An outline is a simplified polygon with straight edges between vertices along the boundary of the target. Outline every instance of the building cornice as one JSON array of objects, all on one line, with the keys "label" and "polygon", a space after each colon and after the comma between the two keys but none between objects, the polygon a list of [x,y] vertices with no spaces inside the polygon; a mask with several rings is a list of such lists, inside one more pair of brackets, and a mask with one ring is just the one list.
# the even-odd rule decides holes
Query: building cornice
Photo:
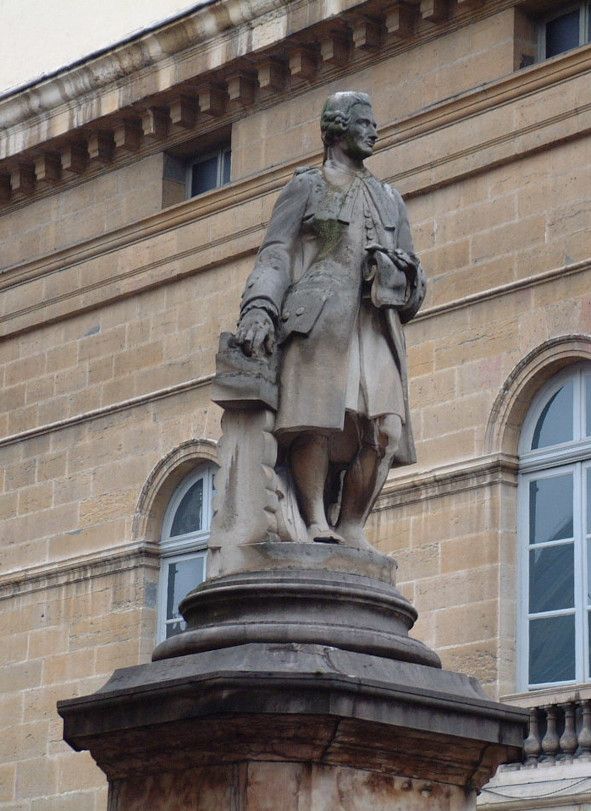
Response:
[{"label": "building cornice", "polygon": [[48,589],[66,586],[81,581],[86,582],[91,578],[114,575],[141,567],[145,568],[158,569],[160,564],[160,552],[158,544],[149,542],[128,542],[109,549],[77,556],[61,561],[39,564],[0,575],[0,600]]},{"label": "building cornice", "polygon": [[386,483],[374,508],[376,512],[398,508],[422,501],[453,495],[471,490],[500,485],[515,487],[517,483],[518,457],[500,453],[463,460],[433,468],[422,470],[414,469],[392,477]]},{"label": "building cornice", "polygon": [[94,409],[90,409],[79,414],[0,438],[0,448],[65,429],[88,422],[103,418],[134,408],[150,404],[159,400],[182,394],[202,387],[209,384],[213,381],[214,373],[212,373],[174,385],[151,391],[141,395]]},{"label": "building cornice", "polygon": [[[320,164],[322,156],[318,149],[299,159],[240,180],[200,197],[172,206],[130,225],[29,262],[0,269],[0,289],[38,274],[61,270],[66,266],[145,237],[172,229],[276,191],[283,187],[298,166]],[[557,59],[548,61],[466,92],[452,99],[442,101],[403,119],[382,126],[375,154],[400,147],[421,137],[439,137],[442,131],[458,124],[462,126],[471,118],[489,113],[516,102],[521,104],[534,93],[543,92],[574,78],[591,76],[591,44]],[[581,120],[582,114],[591,112],[591,105],[587,104],[534,120],[522,127],[512,127],[491,138],[474,138],[472,143],[453,152],[446,151],[438,159],[407,167],[384,179],[402,188],[406,197],[411,198],[446,182],[456,181],[459,177],[489,168],[491,164],[486,155],[487,148],[496,148],[503,144],[513,144],[511,152],[502,158],[513,161],[529,151],[524,140],[528,134],[536,134],[536,144],[540,142],[539,130],[566,123],[568,119],[577,118],[579,125],[573,134],[563,130],[561,139],[583,135],[590,129]],[[471,154],[483,154],[483,160],[465,167],[464,172],[452,172],[448,179],[424,179],[426,168],[462,160]],[[494,163],[503,162],[497,155]]]},{"label": "building cornice", "polygon": [[257,108],[274,104],[283,92],[295,96],[311,87],[360,70],[371,62],[426,43],[457,28],[515,5],[515,0],[484,0],[478,4],[464,0],[412,0],[384,3],[377,0],[259,0],[219,0],[158,29],[0,101],[0,197],[0,204],[15,205],[75,182],[79,176],[87,177],[154,151],[159,151],[228,123]]}]

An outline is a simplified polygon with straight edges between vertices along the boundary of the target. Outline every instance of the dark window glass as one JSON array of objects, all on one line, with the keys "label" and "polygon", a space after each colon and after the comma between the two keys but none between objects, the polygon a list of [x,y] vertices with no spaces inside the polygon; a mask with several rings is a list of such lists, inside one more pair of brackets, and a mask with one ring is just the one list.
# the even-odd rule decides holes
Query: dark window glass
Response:
[{"label": "dark window glass", "polygon": [[205,159],[196,161],[191,167],[191,196],[195,196],[219,187],[230,182],[231,168],[231,149],[227,147],[221,149],[214,155]]},{"label": "dark window glass", "polygon": [[547,402],[539,417],[534,430],[532,444],[532,449],[542,448],[573,440],[573,384],[569,382],[560,388]]},{"label": "dark window glass", "polygon": [[573,680],[575,676],[575,632],[574,615],[563,616],[531,620],[529,631],[529,679],[531,684],[539,684]]},{"label": "dark window glass", "polygon": [[571,542],[563,545],[530,550],[529,587],[530,613],[537,613],[574,607],[574,546]]},{"label": "dark window glass", "polygon": [[223,157],[222,182],[222,184],[226,184],[230,182],[231,176],[231,150],[224,150]]},{"label": "dark window glass", "polygon": [[555,18],[547,22],[545,34],[546,40],[546,57],[548,58],[564,52],[576,47],[579,45],[579,30],[580,8],[573,11]]},{"label": "dark window glass", "polygon": [[198,479],[189,489],[182,499],[176,511],[171,529],[170,536],[173,537],[191,532],[202,530],[203,485],[203,479]]},{"label": "dark window glass", "polygon": [[573,482],[571,474],[534,480],[530,482],[530,543],[534,544],[569,538],[573,537]]},{"label": "dark window glass", "polygon": [[192,170],[191,196],[195,196],[215,188],[218,186],[218,155],[194,164]]}]

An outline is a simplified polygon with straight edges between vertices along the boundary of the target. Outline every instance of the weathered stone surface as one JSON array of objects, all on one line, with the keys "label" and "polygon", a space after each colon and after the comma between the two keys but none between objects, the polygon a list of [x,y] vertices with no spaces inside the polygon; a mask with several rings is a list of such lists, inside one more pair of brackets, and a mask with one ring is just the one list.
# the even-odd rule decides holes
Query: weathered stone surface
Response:
[{"label": "weathered stone surface", "polygon": [[417,617],[416,610],[394,586],[395,562],[374,553],[323,544],[268,543],[255,545],[251,559],[258,560],[259,570],[243,572],[239,570],[205,581],[182,601],[180,609],[188,624],[188,630],[161,643],[153,654],[154,660],[255,642],[267,644],[289,642],[330,645],[336,648],[440,667],[439,657],[422,643],[407,636]]},{"label": "weathered stone surface", "polygon": [[248,644],[119,670],[96,694],[60,703],[59,710],[65,721],[65,739],[76,749],[87,748],[111,780],[123,779],[134,772],[149,775],[174,765],[174,771],[201,765],[257,760],[322,763],[438,781],[462,787],[478,787],[488,780],[499,762],[519,758],[527,712],[488,701],[475,680],[456,673],[324,646],[283,643],[274,645]]},{"label": "weathered stone surface", "polygon": [[180,774],[171,772],[154,775],[147,779],[131,778],[118,784],[113,793],[113,809],[129,811],[180,811],[218,811],[237,808],[243,811],[333,811],[340,809],[347,811],[390,811],[394,808],[402,808],[406,811],[465,811],[473,807],[473,792],[443,784],[340,767],[296,763],[250,762],[248,763],[203,769],[193,768]]},{"label": "weathered stone surface", "polygon": [[[213,539],[209,546],[209,560],[208,571],[211,576],[219,574],[227,569],[229,562],[235,559],[238,548],[265,539],[277,539],[280,527],[278,481],[274,468],[277,452],[277,443],[272,433],[273,414],[267,407],[258,409],[226,410],[222,418],[223,437],[219,449],[220,468],[215,477],[215,513],[212,526]],[[245,499],[250,507],[244,510]]]}]

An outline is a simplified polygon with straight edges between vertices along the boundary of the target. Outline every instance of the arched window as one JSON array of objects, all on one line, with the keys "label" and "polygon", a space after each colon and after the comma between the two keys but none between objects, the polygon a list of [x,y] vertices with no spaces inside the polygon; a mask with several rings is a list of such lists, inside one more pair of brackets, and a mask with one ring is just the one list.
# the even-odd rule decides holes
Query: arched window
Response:
[{"label": "arched window", "polygon": [[520,674],[521,687],[526,689],[591,680],[590,644],[591,620],[591,362],[571,366],[548,382],[535,397],[523,426],[520,442],[519,520],[522,577],[521,600],[522,607]]},{"label": "arched window", "polygon": [[203,465],[186,477],[174,492],[164,516],[161,539],[161,566],[159,584],[158,642],[184,631],[186,624],[179,612],[179,604],[186,594],[206,578],[206,560],[212,512],[214,466]]}]

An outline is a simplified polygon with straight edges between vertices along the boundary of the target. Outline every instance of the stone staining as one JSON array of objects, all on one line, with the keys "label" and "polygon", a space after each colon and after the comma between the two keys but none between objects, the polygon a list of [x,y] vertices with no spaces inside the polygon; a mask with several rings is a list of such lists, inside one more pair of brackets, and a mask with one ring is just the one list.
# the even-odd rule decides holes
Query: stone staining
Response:
[{"label": "stone staining", "polygon": [[292,50],[289,55],[289,69],[293,81],[298,82],[309,82],[313,81],[316,75],[317,69],[315,54],[303,45]]},{"label": "stone staining", "polygon": [[255,81],[252,76],[243,72],[239,72],[231,75],[227,79],[227,86],[228,98],[231,105],[241,108],[251,107],[255,99]]},{"label": "stone staining", "polygon": [[113,156],[114,146],[112,133],[107,131],[99,131],[91,133],[87,145],[89,158],[92,163],[101,164],[105,165],[111,162]]},{"label": "stone staining", "polygon": [[141,141],[141,127],[139,121],[132,119],[128,119],[119,123],[114,129],[113,133],[116,151],[132,153],[138,151]]},{"label": "stone staining", "polygon": [[344,64],[348,61],[350,54],[350,47],[346,32],[346,30],[340,30],[336,31],[332,31],[320,40],[320,53],[323,62],[339,66]]},{"label": "stone staining", "polygon": [[87,146],[83,143],[72,142],[64,147],[61,151],[60,156],[62,172],[65,176],[69,176],[80,174],[85,171],[89,158]]},{"label": "stone staining", "polygon": [[381,43],[381,28],[378,21],[364,16],[355,16],[351,19],[353,43],[355,48],[370,50],[377,48]]},{"label": "stone staining", "polygon": [[144,138],[150,140],[158,140],[166,137],[168,129],[168,116],[165,110],[155,107],[149,107],[142,115],[141,125]]},{"label": "stone staining", "polygon": [[188,96],[180,95],[172,99],[169,106],[169,114],[173,129],[190,129],[195,126],[197,114],[197,102]]},{"label": "stone staining", "polygon": [[423,19],[432,22],[439,22],[447,18],[449,14],[449,7],[448,0],[421,0],[420,7],[420,12]]},{"label": "stone staining", "polygon": [[35,176],[38,183],[53,184],[60,180],[61,174],[61,165],[59,156],[51,153],[44,153],[35,158]]},{"label": "stone staining", "polygon": [[199,86],[197,93],[199,110],[201,114],[213,117],[218,117],[224,114],[226,110],[228,98],[224,90],[217,86],[210,83]]},{"label": "stone staining", "polygon": [[35,186],[35,171],[32,165],[23,163],[19,163],[11,169],[10,176],[10,184],[13,198],[17,199],[32,192]]},{"label": "stone staining", "polygon": [[264,93],[280,92],[284,89],[286,80],[286,71],[284,65],[279,61],[275,59],[267,59],[259,64],[257,70],[258,82],[260,90]]},{"label": "stone staining", "polygon": [[0,175],[0,202],[8,202],[11,194],[10,179],[10,175]]},{"label": "stone staining", "polygon": [[320,122],[326,157],[322,167],[299,170],[278,199],[264,241],[244,291],[236,336],[222,334],[213,397],[224,409],[221,466],[216,482],[218,503],[212,531],[212,561],[222,551],[210,572],[224,571],[224,554],[245,544],[275,541],[335,544],[369,551],[364,524],[392,466],[411,463],[415,458],[409,414],[402,326],[416,314],[425,296],[425,277],[413,247],[404,205],[399,194],[365,170],[363,160],[372,154],[377,132],[369,96],[345,91],[328,98]]},{"label": "stone staining", "polygon": [[416,17],[415,8],[404,3],[400,2],[393,5],[387,12],[385,18],[385,24],[387,32],[392,37],[403,40],[413,35],[415,26]]}]

